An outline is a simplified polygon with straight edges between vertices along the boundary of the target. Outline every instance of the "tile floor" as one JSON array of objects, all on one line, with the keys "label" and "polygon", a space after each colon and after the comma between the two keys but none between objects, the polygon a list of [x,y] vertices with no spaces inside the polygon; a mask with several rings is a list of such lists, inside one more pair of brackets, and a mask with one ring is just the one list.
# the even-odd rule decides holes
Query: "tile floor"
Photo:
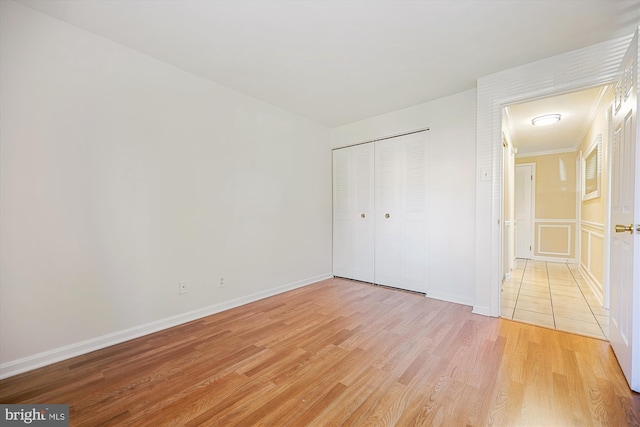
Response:
[{"label": "tile floor", "polygon": [[510,279],[502,281],[502,317],[514,320],[601,339],[608,339],[608,310],[603,308],[580,273],[577,266],[573,264],[559,263],[518,259]]}]

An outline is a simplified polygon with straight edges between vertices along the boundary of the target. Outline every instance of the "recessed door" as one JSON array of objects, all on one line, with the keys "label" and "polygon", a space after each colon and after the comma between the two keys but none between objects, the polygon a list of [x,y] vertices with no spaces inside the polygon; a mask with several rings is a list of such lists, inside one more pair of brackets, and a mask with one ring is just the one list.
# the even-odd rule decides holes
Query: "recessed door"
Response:
[{"label": "recessed door", "polygon": [[532,259],[533,255],[533,232],[534,222],[533,203],[534,187],[535,165],[531,164],[521,164],[516,166],[515,177],[515,192],[514,196],[515,210],[515,225],[516,231],[515,235],[516,245],[516,258]]}]

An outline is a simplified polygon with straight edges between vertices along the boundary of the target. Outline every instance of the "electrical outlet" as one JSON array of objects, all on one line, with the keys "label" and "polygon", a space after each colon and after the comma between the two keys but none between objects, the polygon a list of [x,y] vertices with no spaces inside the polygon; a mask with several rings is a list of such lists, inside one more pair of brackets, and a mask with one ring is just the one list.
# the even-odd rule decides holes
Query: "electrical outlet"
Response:
[{"label": "electrical outlet", "polygon": [[224,280],[225,279],[221,277],[219,283],[219,287],[224,287],[225,285]]},{"label": "electrical outlet", "polygon": [[187,294],[188,292],[188,286],[187,281],[180,281],[178,284],[178,290],[179,294]]}]

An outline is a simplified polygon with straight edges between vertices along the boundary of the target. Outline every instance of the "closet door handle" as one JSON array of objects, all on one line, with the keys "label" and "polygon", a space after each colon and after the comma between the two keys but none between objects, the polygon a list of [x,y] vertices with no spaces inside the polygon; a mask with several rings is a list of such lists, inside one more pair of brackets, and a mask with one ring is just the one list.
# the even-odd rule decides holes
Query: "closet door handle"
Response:
[{"label": "closet door handle", "polygon": [[361,213],[360,217],[363,219],[365,218],[365,213]]},{"label": "closet door handle", "polygon": [[385,214],[385,218],[388,218],[386,219],[390,218],[390,214],[388,213],[387,213]]}]

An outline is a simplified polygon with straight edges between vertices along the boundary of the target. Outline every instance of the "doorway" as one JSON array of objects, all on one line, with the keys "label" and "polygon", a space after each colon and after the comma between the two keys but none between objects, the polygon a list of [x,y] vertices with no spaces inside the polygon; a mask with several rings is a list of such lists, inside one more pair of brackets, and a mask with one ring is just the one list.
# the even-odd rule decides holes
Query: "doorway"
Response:
[{"label": "doorway", "polygon": [[[605,229],[608,192],[603,190],[597,198],[584,199],[582,186],[583,158],[596,141],[607,140],[602,145],[606,151],[609,132],[608,109],[613,100],[613,92],[609,86],[598,86],[581,90],[506,106],[503,111],[503,136],[510,149],[502,152],[513,153],[514,160],[503,164],[513,164],[514,171],[504,171],[505,180],[514,179],[513,183],[503,182],[503,200],[514,203],[514,218],[503,217],[505,224],[514,223],[514,241],[503,240],[503,253],[509,253],[511,244],[515,249],[514,269],[505,273],[501,291],[501,317],[603,339],[608,339],[608,311],[603,305],[606,295]],[[542,127],[533,125],[534,118],[556,114],[557,123]],[[609,157],[603,156],[602,189],[608,185],[606,161]],[[503,215],[510,211],[505,207]]]}]

